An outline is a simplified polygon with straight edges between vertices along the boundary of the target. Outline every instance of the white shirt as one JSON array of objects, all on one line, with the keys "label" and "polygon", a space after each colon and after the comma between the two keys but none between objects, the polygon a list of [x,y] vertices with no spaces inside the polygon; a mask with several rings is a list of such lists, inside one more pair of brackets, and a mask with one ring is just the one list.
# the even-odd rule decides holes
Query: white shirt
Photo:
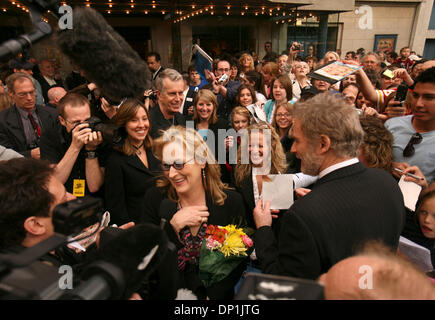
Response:
[{"label": "white shirt", "polygon": [[329,167],[321,171],[318,177],[320,179],[330,173],[336,170],[355,164],[359,162],[358,158],[353,158],[336,164]]},{"label": "white shirt", "polygon": [[155,80],[158,73],[162,67],[160,66],[158,70],[157,71],[153,73],[152,78],[154,80]]},{"label": "white shirt", "polygon": [[53,79],[51,79],[45,76],[43,76],[44,78],[50,86],[52,86],[56,85],[56,81]]}]

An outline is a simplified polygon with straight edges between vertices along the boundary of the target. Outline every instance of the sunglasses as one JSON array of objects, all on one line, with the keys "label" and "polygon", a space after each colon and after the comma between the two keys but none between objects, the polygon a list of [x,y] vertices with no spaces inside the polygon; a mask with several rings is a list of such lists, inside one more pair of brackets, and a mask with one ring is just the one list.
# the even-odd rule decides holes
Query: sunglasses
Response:
[{"label": "sunglasses", "polygon": [[419,144],[422,142],[423,138],[420,133],[416,133],[414,134],[413,134],[407,145],[403,151],[403,156],[406,157],[410,157],[414,155],[415,154],[415,150],[414,145]]},{"label": "sunglasses", "polygon": [[176,161],[173,163],[172,164],[164,163],[161,164],[161,167],[163,171],[169,171],[172,166],[175,170],[182,170],[187,163],[193,160],[192,158],[191,160],[184,162]]}]

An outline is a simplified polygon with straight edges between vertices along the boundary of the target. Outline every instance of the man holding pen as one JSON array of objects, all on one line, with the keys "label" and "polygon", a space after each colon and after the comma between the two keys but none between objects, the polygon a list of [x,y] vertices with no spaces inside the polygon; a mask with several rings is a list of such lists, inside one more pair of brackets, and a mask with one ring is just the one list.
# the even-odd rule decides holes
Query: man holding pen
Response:
[{"label": "man holding pen", "polygon": [[[419,77],[415,80],[415,86],[412,95],[411,107],[412,111],[412,115],[392,118],[385,122],[385,126],[393,135],[394,139],[393,146],[393,175],[399,177],[405,173],[409,176],[405,180],[411,180],[421,185],[425,189],[429,186],[434,186],[435,174],[435,67],[422,72]],[[424,180],[413,178],[410,174],[423,178]]]}]

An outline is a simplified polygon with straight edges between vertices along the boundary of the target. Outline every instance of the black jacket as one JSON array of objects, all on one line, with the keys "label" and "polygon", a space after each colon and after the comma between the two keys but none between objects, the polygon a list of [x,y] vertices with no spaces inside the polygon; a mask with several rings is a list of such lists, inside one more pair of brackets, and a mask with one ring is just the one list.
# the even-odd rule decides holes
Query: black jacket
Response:
[{"label": "black jacket", "polygon": [[367,240],[382,240],[384,244],[397,250],[400,234],[404,226],[405,216],[403,197],[395,180],[387,173],[379,169],[373,169],[365,168],[360,162],[331,172],[317,181],[310,193],[295,202],[291,208],[283,215],[279,239],[279,245],[277,247],[271,227],[262,227],[256,231],[255,244],[257,256],[260,260],[263,272],[309,279],[316,279],[336,263],[355,254],[355,250]]},{"label": "black jacket", "polygon": [[[207,296],[211,299],[232,299],[234,294],[234,288],[246,266],[242,264],[237,268],[225,279],[205,289],[199,279],[198,274],[198,267],[192,266],[188,264],[185,270],[180,275],[180,288],[186,287],[191,289],[200,298]],[[177,203],[173,202],[171,206],[160,206],[163,200],[168,198],[158,187],[149,190],[146,195],[144,200],[146,204],[142,218],[142,222],[159,225],[161,220],[158,213],[165,209],[165,216],[169,216],[168,221],[164,227],[170,241],[176,245],[177,249],[181,249],[183,246],[179,241],[177,236],[169,221],[174,214],[178,211],[177,207]],[[237,224],[239,220],[244,218],[244,212],[243,203],[241,197],[237,192],[230,190],[226,190],[227,198],[222,206],[217,205],[210,198],[206,201],[209,213],[208,224],[214,225],[225,226],[229,224]]]},{"label": "black jacket", "polygon": [[[27,145],[24,129],[20,114],[16,105],[0,112],[0,145],[12,149],[26,157],[30,157],[30,153],[31,147]],[[57,110],[47,107],[36,105],[36,112],[41,123],[41,140],[44,136],[49,135],[49,138],[54,138],[50,135],[54,132],[59,132],[60,128],[60,123],[59,123]]]},{"label": "black jacket", "polygon": [[150,123],[151,127],[150,134],[153,139],[159,138],[160,134],[159,130],[167,130],[170,126],[174,125],[178,125],[185,126],[186,122],[185,117],[179,113],[175,113],[173,119],[169,120],[166,119],[160,109],[160,107],[157,103],[154,107],[150,107],[149,111],[150,115]]},{"label": "black jacket", "polygon": [[144,204],[143,199],[147,190],[155,185],[155,176],[161,173],[160,161],[155,158],[150,150],[146,151],[148,162],[148,169],[142,162],[137,155],[128,156],[119,152],[115,151],[109,156],[105,170],[105,203],[106,209],[111,213],[111,222],[121,225],[131,221],[139,222],[141,214],[144,209]]}]

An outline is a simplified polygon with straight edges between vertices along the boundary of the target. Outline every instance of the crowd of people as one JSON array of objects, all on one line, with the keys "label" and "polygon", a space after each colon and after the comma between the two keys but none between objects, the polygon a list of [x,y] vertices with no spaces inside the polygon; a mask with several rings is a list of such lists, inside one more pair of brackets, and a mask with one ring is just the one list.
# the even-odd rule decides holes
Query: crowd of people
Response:
[{"label": "crowd of people", "polygon": [[[163,67],[158,52],[151,52],[144,58],[149,68],[149,85],[141,97],[129,97],[116,103],[105,98],[98,86],[86,80],[86,71],[73,66],[73,72],[63,79],[53,61],[17,58],[8,62],[0,81],[0,252],[18,252],[36,245],[54,234],[51,218],[56,205],[87,195],[101,198],[113,224],[126,228],[142,224],[160,225],[165,219],[164,232],[176,248],[175,258],[164,263],[176,269],[170,277],[161,270],[151,276],[157,283],[166,281],[165,288],[140,290],[135,298],[154,299],[176,298],[171,290],[190,289],[198,299],[233,299],[244,270],[319,281],[324,286],[326,299],[435,299],[435,96],[435,61],[422,58],[405,46],[399,53],[350,51],[343,58],[332,50],[318,60],[311,45],[305,53],[297,42],[280,55],[272,51],[272,43],[266,42],[263,60],[246,51],[235,57],[224,54],[214,59],[211,70],[197,70],[194,63],[185,72]],[[204,286],[199,277],[200,250],[209,225],[227,225],[235,222],[254,231],[254,252],[226,278],[210,286]],[[269,175],[292,175],[295,202],[289,209],[273,210],[263,192]],[[430,251],[432,270],[422,270],[398,249],[401,236]],[[339,81],[330,81],[317,77],[314,71],[334,61],[363,67]],[[420,191],[415,212],[406,206],[398,180],[417,185]],[[85,254],[65,247],[52,255],[60,264],[82,262]],[[358,286],[360,265],[370,265],[373,270],[373,291]],[[247,159],[243,159],[244,140],[247,146]]]}]

